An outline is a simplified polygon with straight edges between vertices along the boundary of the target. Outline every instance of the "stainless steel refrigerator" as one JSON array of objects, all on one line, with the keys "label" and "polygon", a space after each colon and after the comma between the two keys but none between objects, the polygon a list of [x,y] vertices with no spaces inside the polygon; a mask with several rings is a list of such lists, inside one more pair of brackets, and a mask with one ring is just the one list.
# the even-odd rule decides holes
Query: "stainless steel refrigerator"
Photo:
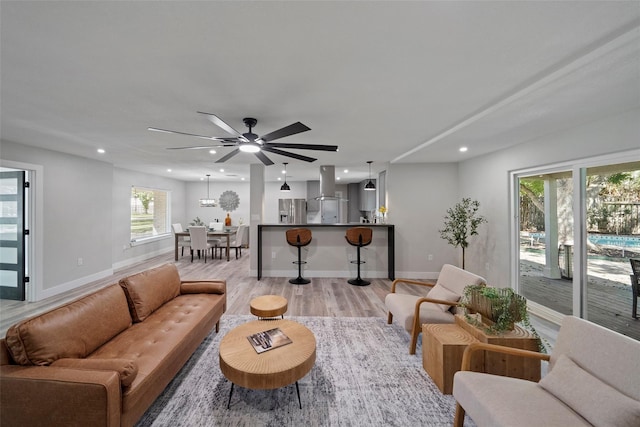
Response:
[{"label": "stainless steel refrigerator", "polygon": [[279,223],[284,224],[307,224],[307,204],[306,199],[279,199],[278,203],[279,215]]}]

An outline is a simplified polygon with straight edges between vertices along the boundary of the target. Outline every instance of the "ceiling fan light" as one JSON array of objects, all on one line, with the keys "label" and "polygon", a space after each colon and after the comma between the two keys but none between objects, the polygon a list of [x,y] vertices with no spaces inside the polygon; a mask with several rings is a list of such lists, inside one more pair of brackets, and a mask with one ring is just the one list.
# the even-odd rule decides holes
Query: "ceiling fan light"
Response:
[{"label": "ceiling fan light", "polygon": [[240,151],[246,152],[249,153],[255,153],[260,151],[261,149],[259,145],[254,143],[248,142],[250,143],[245,143],[240,145],[239,147]]}]

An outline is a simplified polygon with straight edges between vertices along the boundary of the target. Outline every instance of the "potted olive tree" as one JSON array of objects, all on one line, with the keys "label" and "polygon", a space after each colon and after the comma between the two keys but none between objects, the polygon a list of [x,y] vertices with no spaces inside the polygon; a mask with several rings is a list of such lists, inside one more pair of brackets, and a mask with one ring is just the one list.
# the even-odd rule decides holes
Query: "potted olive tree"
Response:
[{"label": "potted olive tree", "polygon": [[465,250],[469,245],[468,239],[470,236],[477,235],[479,225],[487,221],[484,217],[478,214],[479,206],[479,202],[468,198],[463,198],[461,202],[457,203],[454,207],[447,210],[447,214],[444,218],[444,229],[438,230],[442,238],[455,247],[461,246],[462,250],[462,268],[465,269]]}]

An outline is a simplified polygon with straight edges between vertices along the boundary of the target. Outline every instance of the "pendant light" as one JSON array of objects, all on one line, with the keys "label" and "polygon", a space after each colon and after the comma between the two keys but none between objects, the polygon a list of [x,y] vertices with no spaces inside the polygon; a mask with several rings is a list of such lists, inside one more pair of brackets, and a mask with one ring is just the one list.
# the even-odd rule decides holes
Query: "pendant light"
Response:
[{"label": "pendant light", "polygon": [[290,186],[287,184],[286,179],[286,167],[288,163],[286,162],[284,162],[284,170],[285,180],[283,185],[281,186],[280,191],[283,192],[290,192]]},{"label": "pendant light", "polygon": [[372,161],[367,161],[367,162],[369,165],[369,179],[367,183],[364,187],[364,190],[368,191],[372,191],[376,190],[375,184],[372,182],[371,177],[371,165]]},{"label": "pendant light", "polygon": [[210,175],[208,173],[207,176],[207,198],[205,199],[200,199],[199,202],[200,207],[216,207],[217,205],[215,199],[211,199],[209,195],[209,179]]}]

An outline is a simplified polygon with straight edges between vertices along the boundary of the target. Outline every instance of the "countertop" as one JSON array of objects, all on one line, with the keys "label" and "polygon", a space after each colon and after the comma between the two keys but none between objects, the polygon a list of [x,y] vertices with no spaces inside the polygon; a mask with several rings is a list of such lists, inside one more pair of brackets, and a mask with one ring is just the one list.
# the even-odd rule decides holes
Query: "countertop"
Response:
[{"label": "countertop", "polygon": [[317,223],[295,224],[259,224],[258,227],[280,227],[284,228],[303,227],[353,227],[357,226],[370,227],[393,227],[395,224],[379,223],[363,223],[355,222],[353,223],[341,223],[327,224]]}]

